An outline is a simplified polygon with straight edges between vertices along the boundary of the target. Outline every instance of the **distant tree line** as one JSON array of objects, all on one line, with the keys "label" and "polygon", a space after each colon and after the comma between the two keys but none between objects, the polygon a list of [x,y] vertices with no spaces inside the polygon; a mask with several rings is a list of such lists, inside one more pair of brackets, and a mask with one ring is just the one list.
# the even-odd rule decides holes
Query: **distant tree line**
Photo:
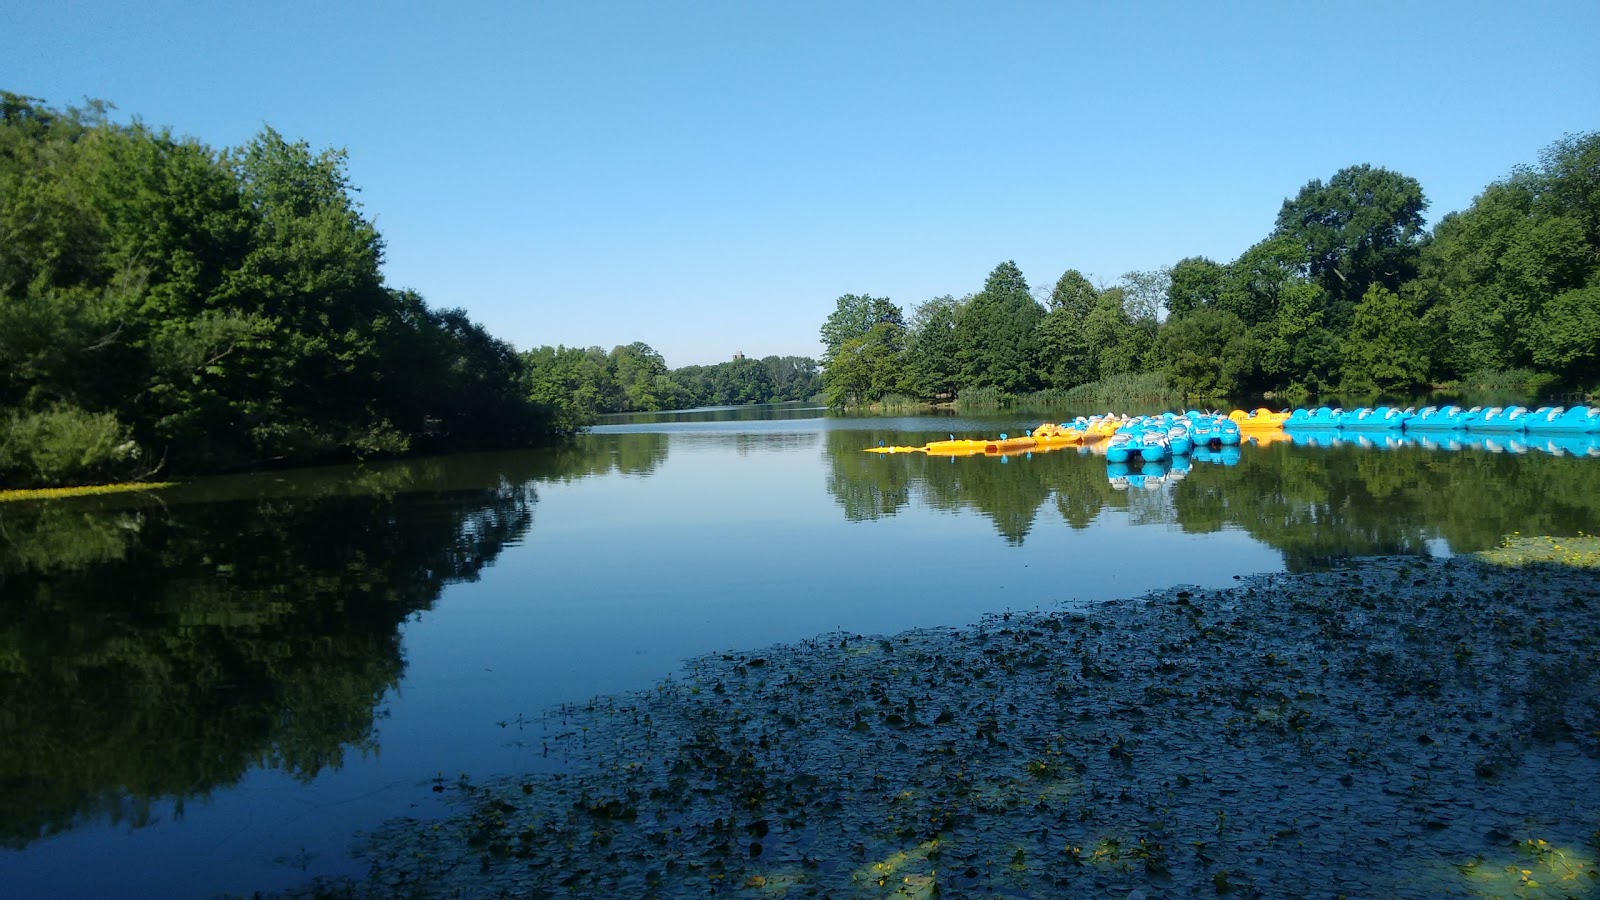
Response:
[{"label": "distant tree line", "polygon": [[758,360],[740,357],[710,366],[687,366],[669,371],[662,356],[647,344],[636,342],[606,352],[599,348],[540,347],[524,354],[530,396],[552,412],[559,426],[578,427],[604,413],[679,409],[702,406],[751,404],[812,399],[820,393],[821,383],[817,361],[806,357],[768,356]]},{"label": "distant tree line", "polygon": [[1114,285],[1097,285],[1077,270],[1067,270],[1047,293],[1032,289],[1013,262],[997,265],[978,293],[933,298],[906,312],[886,298],[845,294],[821,328],[824,397],[833,405],[978,396],[1002,399],[1142,376],[1184,396],[1203,397],[1272,390],[1302,394],[1406,393],[1425,385],[1464,381],[1515,384],[1531,391],[1559,383],[1576,390],[1600,386],[1600,132],[1566,137],[1544,150],[1537,166],[1523,166],[1484,190],[1467,210],[1445,215],[1430,232],[1423,227],[1427,202],[1416,179],[1368,164],[1342,169],[1326,182],[1314,179],[1283,204],[1272,232],[1228,264],[1193,256],[1156,271],[1127,273]]}]

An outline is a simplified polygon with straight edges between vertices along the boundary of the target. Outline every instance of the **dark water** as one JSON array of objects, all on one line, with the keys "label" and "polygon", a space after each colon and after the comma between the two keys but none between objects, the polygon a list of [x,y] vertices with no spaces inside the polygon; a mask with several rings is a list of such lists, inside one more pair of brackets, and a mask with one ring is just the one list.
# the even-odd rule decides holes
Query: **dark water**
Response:
[{"label": "dark water", "polygon": [[865,454],[863,447],[1022,430],[1023,422],[950,418],[825,419],[817,409],[789,408],[668,415],[607,424],[568,448],[207,480],[151,495],[0,507],[0,893],[17,896],[198,896],[295,886],[313,875],[355,872],[343,852],[355,833],[391,817],[432,813],[431,779],[544,768],[541,714],[557,702],[647,686],[692,654],[790,641],[837,629],[869,634],[972,622],[985,612],[1089,603],[1182,582],[1218,587],[1247,572],[1315,569],[1360,554],[1443,555],[1491,548],[1508,535],[1593,533],[1600,518],[1600,459],[1479,447],[1246,447],[1231,464],[1196,462],[1184,477],[1118,490],[1101,458],[1070,451],[1000,459]]}]

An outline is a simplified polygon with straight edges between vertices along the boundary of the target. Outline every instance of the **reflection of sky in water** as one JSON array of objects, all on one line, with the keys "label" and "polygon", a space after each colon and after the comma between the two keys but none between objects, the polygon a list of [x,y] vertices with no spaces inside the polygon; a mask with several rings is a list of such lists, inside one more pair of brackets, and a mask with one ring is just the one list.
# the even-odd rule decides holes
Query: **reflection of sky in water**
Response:
[{"label": "reflection of sky in water", "polygon": [[[558,702],[647,687],[690,655],[730,648],[753,649],[837,629],[867,634],[972,622],[988,611],[1042,608],[1128,596],[1178,583],[1223,586],[1242,573],[1282,570],[1283,556],[1233,525],[1206,533],[1186,533],[1171,522],[1172,485],[1127,493],[1126,508],[1103,508],[1088,528],[1068,527],[1052,498],[1041,501],[1021,544],[1009,542],[972,502],[935,509],[910,476],[908,500],[889,516],[850,522],[829,487],[844,462],[830,455],[830,433],[907,430],[913,438],[992,435],[1005,429],[982,419],[794,419],[608,426],[582,441],[604,443],[633,432],[665,433],[666,454],[648,475],[612,473],[537,484],[532,529],[472,582],[448,586],[433,608],[403,628],[407,673],[377,726],[380,752],[300,786],[277,772],[254,771],[239,785],[187,805],[180,823],[164,810],[157,825],[139,829],[92,824],[36,843],[24,854],[0,853],[0,881],[21,895],[198,894],[290,886],[312,874],[359,870],[338,857],[354,832],[395,815],[427,815],[433,795],[417,785],[436,775],[488,774],[540,767],[539,728],[517,726]],[[946,467],[949,472],[991,475],[999,460],[885,457],[872,464]],[[274,857],[295,858],[303,848],[312,853],[308,869],[271,863]],[[1078,458],[1071,465],[1094,466],[1103,479],[1104,461]],[[867,447],[876,435],[834,436]],[[1428,552],[1449,553],[1444,539],[1432,539]],[[1039,464],[1019,457],[1007,467]]]}]

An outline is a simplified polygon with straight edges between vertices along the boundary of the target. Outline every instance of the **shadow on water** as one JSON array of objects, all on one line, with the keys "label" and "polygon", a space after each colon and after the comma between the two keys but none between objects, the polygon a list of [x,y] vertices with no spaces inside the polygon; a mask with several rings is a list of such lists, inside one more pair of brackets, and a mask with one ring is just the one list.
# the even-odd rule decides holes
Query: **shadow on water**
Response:
[{"label": "shadow on water", "polygon": [[260,766],[306,781],[376,747],[374,724],[380,702],[405,671],[399,625],[416,612],[429,609],[447,584],[471,580],[531,528],[540,482],[567,481],[602,473],[649,474],[666,458],[666,436],[640,433],[539,452],[483,455],[209,479],[155,494],[7,505],[0,509],[0,819],[0,844],[16,848],[91,821],[139,827],[152,821],[154,805],[202,798]]},{"label": "shadow on water", "polygon": [[1387,450],[1348,444],[1323,448],[1294,447],[1286,443],[1244,448],[1233,465],[1198,463],[1153,491],[1117,490],[1108,479],[1105,459],[1073,449],[1017,456],[931,457],[919,453],[882,455],[862,452],[880,444],[916,445],[945,437],[892,431],[830,431],[825,442],[830,465],[827,489],[850,522],[893,516],[913,503],[950,511],[970,509],[991,520],[1004,541],[1020,546],[1050,504],[1072,529],[1087,529],[1113,510],[1127,513],[1136,524],[1165,525],[1196,535],[1237,528],[1282,553],[1291,572],[1316,569],[1353,556],[1427,554],[1431,541],[1442,540],[1457,554],[1491,549],[1509,534],[1570,534],[1591,529],[1600,518],[1600,471],[1596,460],[1569,456],[1497,454],[1474,449],[1449,452],[1413,445]]}]

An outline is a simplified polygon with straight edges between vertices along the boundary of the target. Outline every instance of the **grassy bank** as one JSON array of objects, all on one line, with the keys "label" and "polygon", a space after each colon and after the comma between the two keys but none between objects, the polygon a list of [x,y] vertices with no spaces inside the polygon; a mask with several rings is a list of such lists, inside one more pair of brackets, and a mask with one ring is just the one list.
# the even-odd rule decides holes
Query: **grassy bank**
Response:
[{"label": "grassy bank", "polygon": [[1008,394],[995,388],[963,389],[955,403],[956,411],[963,413],[974,413],[998,411],[1039,412],[1054,412],[1066,410],[1088,410],[1123,409],[1142,406],[1180,404],[1184,399],[1160,372],[1122,375],[1068,389],[1049,389],[1018,395]]},{"label": "grassy bank", "polygon": [[636,694],[601,698],[551,713],[549,753],[566,757],[568,773],[453,786],[459,813],[443,822],[392,821],[368,841],[369,881],[317,886],[324,893],[396,896],[784,896],[857,897],[1020,896],[1442,896],[1592,896],[1600,832],[1600,577],[1588,570],[1389,558],[1326,573],[1256,577],[1231,590],[1175,589],[1080,612],[1001,614],[968,628],[921,630],[885,638],[838,634],[750,653],[715,654],[689,662],[685,675]]}]

